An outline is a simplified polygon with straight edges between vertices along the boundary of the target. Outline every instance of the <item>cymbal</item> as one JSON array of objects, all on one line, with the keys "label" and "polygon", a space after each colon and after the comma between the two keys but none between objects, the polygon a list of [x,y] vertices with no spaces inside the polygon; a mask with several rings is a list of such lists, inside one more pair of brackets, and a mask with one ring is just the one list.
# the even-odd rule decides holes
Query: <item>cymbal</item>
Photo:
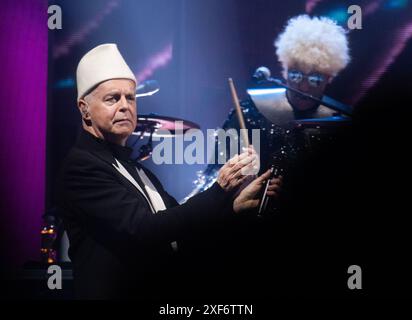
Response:
[{"label": "cymbal", "polygon": [[190,121],[172,117],[166,116],[162,116],[153,113],[146,115],[139,115],[137,119],[137,126],[132,135],[148,137],[152,134],[150,133],[153,132],[152,137],[170,137],[174,136],[178,134],[183,134],[190,129],[200,129],[199,125],[195,123]]}]

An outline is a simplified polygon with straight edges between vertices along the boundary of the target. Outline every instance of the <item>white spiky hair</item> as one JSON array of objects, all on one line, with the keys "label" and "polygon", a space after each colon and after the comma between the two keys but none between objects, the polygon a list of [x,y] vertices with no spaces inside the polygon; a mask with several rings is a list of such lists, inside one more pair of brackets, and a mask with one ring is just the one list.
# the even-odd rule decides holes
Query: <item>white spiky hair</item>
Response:
[{"label": "white spiky hair", "polygon": [[297,64],[309,67],[315,67],[318,71],[335,77],[350,62],[348,43],[345,30],[331,19],[324,17],[317,17],[311,18],[307,15],[300,15],[289,20],[283,33],[275,40],[276,54],[283,67],[283,73],[292,64]]}]

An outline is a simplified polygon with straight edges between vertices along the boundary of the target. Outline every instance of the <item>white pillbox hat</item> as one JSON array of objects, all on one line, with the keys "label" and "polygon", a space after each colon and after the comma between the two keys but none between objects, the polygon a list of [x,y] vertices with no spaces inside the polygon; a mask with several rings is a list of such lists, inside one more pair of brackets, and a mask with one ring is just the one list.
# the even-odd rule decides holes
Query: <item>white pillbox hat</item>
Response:
[{"label": "white pillbox hat", "polygon": [[132,80],[137,84],[136,78],[119,51],[116,44],[102,44],[92,49],[83,56],[78,65],[76,73],[77,89],[78,94],[77,99],[78,100],[84,96],[90,90],[101,82],[112,79],[128,79]]}]

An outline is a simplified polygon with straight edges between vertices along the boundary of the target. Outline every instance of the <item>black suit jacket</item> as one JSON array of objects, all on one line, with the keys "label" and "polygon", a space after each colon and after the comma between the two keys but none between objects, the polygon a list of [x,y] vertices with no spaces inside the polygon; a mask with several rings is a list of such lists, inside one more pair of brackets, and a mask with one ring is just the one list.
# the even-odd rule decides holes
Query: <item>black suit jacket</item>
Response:
[{"label": "black suit jacket", "polygon": [[180,240],[186,233],[219,221],[231,215],[231,194],[227,193],[216,183],[208,190],[190,199],[184,204],[180,205],[164,189],[156,177],[148,169],[143,168],[163,199],[167,209],[153,214],[143,195],[121,174],[113,166],[116,157],[128,170],[135,177],[134,169],[124,152],[127,148],[110,144],[82,130],[76,143],[69,153],[63,165],[60,177],[59,205],[70,242],[69,254],[73,264],[76,298],[83,298],[161,297],[170,293],[171,286],[179,279],[174,262],[175,256],[171,247],[171,242]]}]

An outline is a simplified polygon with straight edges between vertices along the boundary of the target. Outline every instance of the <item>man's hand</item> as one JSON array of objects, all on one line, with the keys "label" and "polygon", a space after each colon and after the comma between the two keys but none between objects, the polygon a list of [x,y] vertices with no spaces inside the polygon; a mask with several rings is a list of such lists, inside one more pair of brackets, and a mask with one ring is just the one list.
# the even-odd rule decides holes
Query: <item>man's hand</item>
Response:
[{"label": "man's hand", "polygon": [[217,183],[226,191],[230,191],[239,186],[254,172],[259,170],[257,167],[259,162],[257,154],[253,147],[248,147],[245,152],[241,153],[240,155],[236,155],[225,164],[220,170],[217,179]]},{"label": "man's hand", "polygon": [[[255,208],[259,205],[259,192],[264,185],[265,185],[266,181],[270,176],[270,169],[263,174],[259,177],[255,179],[246,187],[245,187],[235,199],[233,203],[233,208],[236,213],[247,210]],[[271,179],[270,184],[268,188],[267,195],[271,197],[277,197],[281,187],[283,178],[281,177]]]}]

